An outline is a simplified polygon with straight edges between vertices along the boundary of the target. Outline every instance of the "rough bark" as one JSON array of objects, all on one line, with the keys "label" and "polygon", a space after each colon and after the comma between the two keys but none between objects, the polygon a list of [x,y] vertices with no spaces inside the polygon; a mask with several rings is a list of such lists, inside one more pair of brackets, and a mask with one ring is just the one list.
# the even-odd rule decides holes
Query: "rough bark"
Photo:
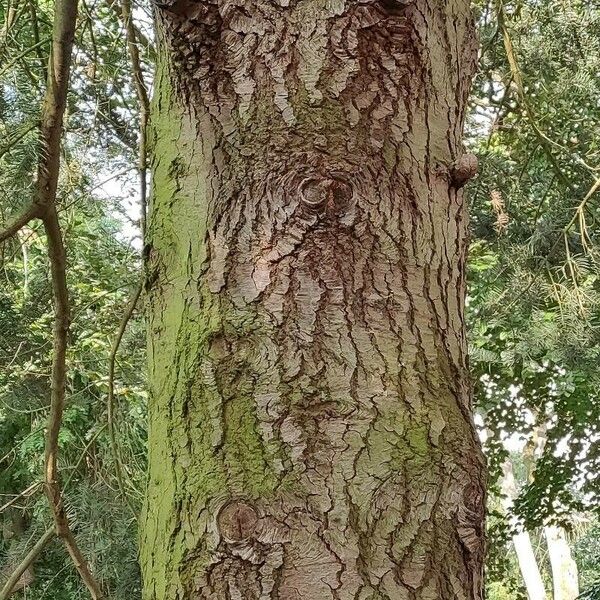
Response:
[{"label": "rough bark", "polygon": [[463,315],[467,226],[462,186],[475,170],[474,158],[464,155],[461,140],[465,105],[477,55],[468,0],[304,0],[208,1],[168,0],[158,7],[159,64],[153,110],[153,185],[147,250],[148,264],[150,376],[150,473],[142,541],[145,599],[415,600],[482,599],[484,466],[472,423]]}]

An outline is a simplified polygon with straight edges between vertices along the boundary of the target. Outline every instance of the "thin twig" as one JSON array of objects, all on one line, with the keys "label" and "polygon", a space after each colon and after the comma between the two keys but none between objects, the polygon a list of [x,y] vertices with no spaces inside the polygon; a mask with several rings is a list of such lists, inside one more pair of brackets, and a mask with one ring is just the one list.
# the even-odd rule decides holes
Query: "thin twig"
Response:
[{"label": "thin twig", "polygon": [[43,427],[39,427],[22,438],[17,442],[15,444],[7,453],[0,458],[0,464],[6,461],[10,456],[12,454],[17,450],[19,446],[29,439],[43,430]]},{"label": "thin twig", "polygon": [[519,98],[524,108],[531,126],[538,140],[554,169],[557,176],[563,184],[570,188],[571,184],[559,164],[552,151],[551,146],[553,142],[540,128],[537,123],[534,113],[529,104],[525,91],[522,75],[512,41],[505,17],[504,9],[501,2],[498,12],[498,20],[499,26],[502,32],[504,45],[511,72],[512,78],[516,86]]},{"label": "thin twig", "polygon": [[567,255],[568,253],[568,241],[567,236],[569,232],[579,219],[581,229],[580,234],[582,238],[582,243],[585,249],[587,235],[585,231],[585,224],[582,220],[586,206],[594,195],[600,190],[600,179],[596,179],[593,184],[575,210],[574,215],[561,232],[561,237],[558,238],[546,253],[549,257],[563,240],[567,245]]},{"label": "thin twig", "polygon": [[[572,267],[568,242],[567,234],[579,219],[581,231],[582,241],[585,248],[586,242],[584,236],[586,236],[584,222],[582,224],[583,212],[590,200],[600,189],[600,179],[596,179],[594,183],[575,210],[574,215],[563,229],[560,236],[554,243],[546,253],[545,263],[550,266],[548,258],[563,240],[565,245],[567,260],[574,285],[577,293],[579,293],[578,287],[574,272]],[[542,272],[538,271],[534,275],[532,279],[523,291],[519,294],[509,304],[506,309],[507,312],[522,299],[522,298],[533,286],[537,281]],[[578,294],[578,301],[582,310],[580,298]]]},{"label": "thin twig", "polygon": [[32,220],[41,216],[42,212],[42,208],[35,202],[29,206],[8,225],[0,232],[0,243],[8,239],[13,236]]},{"label": "thin twig", "polygon": [[106,424],[103,424],[94,434],[85,446],[77,461],[74,466],[70,475],[67,479],[64,484],[64,490],[68,489],[69,486],[76,474],[78,469],[93,443],[94,443],[107,426]]},{"label": "thin twig", "polygon": [[[37,0],[28,0],[29,11],[30,11],[31,22],[35,43],[38,44],[41,40],[39,32],[39,24],[37,14]],[[39,45],[36,49],[36,53],[39,61],[41,74],[43,81],[47,81],[46,61]]]},{"label": "thin twig", "polygon": [[[121,15],[124,24],[131,67],[133,75],[133,81],[138,101],[140,113],[140,128],[138,144],[138,169],[140,180],[140,222],[142,239],[145,240],[147,201],[147,130],[150,112],[149,95],[143,78],[143,74],[137,39],[137,32],[132,19],[131,0],[121,0]],[[114,460],[119,489],[132,513],[136,517],[136,513],[130,502],[125,489],[122,463],[117,442],[114,424],[114,382],[116,358],[124,333],[139,300],[143,289],[143,278],[135,290],[121,321],[109,358],[107,409],[107,416],[109,437]]]},{"label": "thin twig", "polygon": [[[563,230],[565,234],[574,226],[577,221],[583,214],[587,204],[590,200],[600,189],[600,178],[595,180],[593,184],[585,196],[575,210],[575,214]],[[582,233],[583,236],[583,230]]]},{"label": "thin twig", "polygon": [[48,582],[45,586],[40,597],[39,596],[39,600],[44,600],[42,599],[46,597],[46,594],[48,590],[52,585],[56,579],[58,579],[67,568],[69,568],[69,564],[65,564],[62,568],[58,570]]},{"label": "thin twig", "polygon": [[26,126],[23,131],[17,134],[11,139],[9,140],[7,144],[0,149],[0,158],[5,154],[28,134],[39,126],[39,122],[33,122]]},{"label": "thin twig", "polygon": [[11,595],[20,578],[33,563],[45,547],[52,539],[56,534],[54,526],[46,531],[13,572],[8,579],[0,592],[0,600],[7,600]]},{"label": "thin twig", "polygon": [[[140,45],[145,48],[149,55],[150,59],[154,59],[156,55],[156,51],[153,44],[143,33],[139,28],[134,25],[135,38]],[[118,0],[107,0],[107,4],[111,10],[113,10],[119,19],[122,15],[122,7],[119,7],[119,3]]]},{"label": "thin twig", "polygon": [[14,5],[10,2],[8,2],[5,18],[5,23],[0,30],[0,44],[3,45],[9,31],[15,19],[16,11]]},{"label": "thin twig", "polygon": [[5,17],[5,23],[0,32],[0,46],[3,50],[13,27],[15,26],[23,12],[22,7],[17,10],[19,2],[9,2]]},{"label": "thin twig", "polygon": [[29,47],[20,53],[16,56],[7,64],[0,70],[0,77],[10,70],[12,68],[23,58],[33,51],[39,48],[50,41],[50,38],[47,37]]},{"label": "thin twig", "polygon": [[128,49],[132,70],[133,80],[139,105],[140,115],[140,127],[138,147],[138,167],[140,179],[140,223],[142,235],[142,240],[145,240],[147,203],[147,132],[150,110],[149,95],[144,81],[141,61],[138,46],[136,29],[133,22],[131,4],[130,0],[121,0],[121,13],[125,28]]},{"label": "thin twig", "polygon": [[130,502],[124,485],[122,461],[120,455],[116,438],[114,423],[114,385],[116,358],[123,336],[141,295],[143,288],[143,279],[137,286],[122,318],[113,344],[109,358],[108,379],[107,412],[107,418],[108,430],[111,448],[115,464],[118,486],[123,497],[133,515],[137,518],[136,511]]},{"label": "thin twig", "polygon": [[37,481],[39,482],[35,482],[28,487],[2,506],[0,508],[0,514],[16,503],[20,499],[24,497],[29,497],[38,487],[42,485],[42,482]]},{"label": "thin twig", "polygon": [[66,383],[66,357],[70,319],[70,309],[66,275],[66,253],[56,207],[56,197],[61,153],[62,123],[66,105],[72,53],[77,17],[78,0],[56,0],[55,7],[52,52],[48,69],[48,79],[40,129],[40,153],[34,202],[43,209],[41,216],[46,234],[54,300],[54,318],[51,393],[45,453],[45,490],[55,522],[56,532],[63,542],[78,572],[94,600],[102,599],[102,593],[78,547],[68,522],[59,480],[58,463],[59,438],[65,401]]}]

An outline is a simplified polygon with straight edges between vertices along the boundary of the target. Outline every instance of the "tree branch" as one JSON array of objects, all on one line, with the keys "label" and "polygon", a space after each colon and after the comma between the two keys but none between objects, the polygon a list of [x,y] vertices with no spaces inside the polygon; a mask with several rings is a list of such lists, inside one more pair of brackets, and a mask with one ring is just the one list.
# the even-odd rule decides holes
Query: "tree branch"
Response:
[{"label": "tree branch", "polygon": [[15,57],[7,64],[0,71],[0,77],[10,70],[17,63],[23,58],[33,51],[39,48],[50,41],[50,38],[45,38],[27,48]]},{"label": "tree branch", "polygon": [[24,497],[28,497],[35,492],[40,485],[43,483],[38,481],[32,484],[13,498],[0,507],[0,514],[9,508],[13,505],[19,500]]},{"label": "tree branch", "polygon": [[114,385],[116,358],[124,333],[141,295],[143,288],[143,279],[137,286],[122,318],[113,344],[109,358],[108,379],[107,412],[107,418],[108,430],[111,448],[114,460],[117,479],[120,491],[131,512],[137,518],[136,511],[130,503],[125,488],[124,484],[122,462],[116,438],[114,423]]},{"label": "tree branch", "polygon": [[503,37],[503,42],[510,68],[512,78],[516,85],[519,98],[524,108],[531,127],[555,172],[559,180],[568,188],[572,187],[570,182],[554,155],[551,146],[553,142],[539,127],[532,109],[528,101],[526,94],[522,76],[517,57],[506,21],[503,7],[501,4],[498,13],[498,21]]},{"label": "tree branch", "polygon": [[27,136],[30,132],[39,127],[39,123],[36,121],[31,123],[24,127],[22,131],[14,135],[4,146],[0,148],[0,158],[3,156],[20,141]]},{"label": "tree branch", "polygon": [[64,506],[58,472],[58,443],[65,401],[66,379],[66,356],[70,318],[69,299],[66,276],[66,253],[56,207],[56,197],[60,164],[60,152],[63,119],[67,98],[72,53],[77,17],[77,0],[57,0],[55,4],[52,51],[49,63],[47,88],[42,113],[40,133],[40,152],[34,204],[42,208],[41,218],[46,232],[54,301],[54,327],[50,410],[46,441],[45,464],[45,490],[53,514],[57,535],[63,540],[76,568],[94,600],[102,598],[100,587],[93,577],[70,529]]},{"label": "tree branch", "polygon": [[[133,79],[140,110],[140,126],[138,146],[138,169],[140,180],[140,221],[142,240],[145,240],[147,203],[147,129],[150,112],[149,94],[143,78],[143,74],[137,39],[139,33],[133,24],[131,4],[130,0],[121,0],[121,16],[125,29],[129,56],[132,69]],[[115,338],[109,359],[107,409],[107,416],[109,436],[116,472],[119,489],[132,513],[137,516],[129,501],[124,484],[122,463],[117,443],[114,425],[114,382],[116,358],[124,333],[142,293],[144,282],[142,278],[135,291],[124,314]],[[111,7],[118,13],[117,4],[110,3]]]},{"label": "tree branch", "polygon": [[[7,227],[0,234],[0,242],[10,238],[34,218],[41,218],[49,205],[55,202],[60,162],[60,145],[62,134],[62,124],[66,102],[73,44],[77,17],[77,0],[58,0],[55,5],[55,12],[52,39],[52,50],[49,63],[47,83],[40,128],[40,151],[35,196],[29,206]],[[30,47],[0,71],[0,76],[10,68],[14,62],[40,45],[47,43],[47,38]]]},{"label": "tree branch", "polygon": [[[135,37],[136,41],[147,50],[151,59],[155,58],[156,51],[153,44],[143,33],[139,28],[133,25]],[[120,18],[122,17],[122,5],[120,8],[118,0],[107,0],[107,4],[112,11]]]},{"label": "tree branch", "polygon": [[33,547],[13,572],[8,579],[0,592],[0,600],[6,600],[11,596],[16,585],[23,574],[33,563],[45,547],[56,534],[54,528],[49,528]]},{"label": "tree branch", "polygon": [[32,220],[41,216],[42,212],[42,207],[35,203],[33,203],[29,206],[8,225],[0,232],[0,243],[12,237]]},{"label": "tree branch", "polygon": [[[41,40],[39,32],[39,23],[37,13],[37,0],[28,0],[28,4],[30,13],[32,27],[34,36],[34,40],[37,45]],[[47,80],[47,71],[44,56],[39,46],[36,47],[36,52],[39,62],[41,75],[43,80]]]},{"label": "tree branch", "polygon": [[70,529],[63,502],[58,472],[58,441],[65,401],[66,379],[66,354],[70,321],[69,299],[66,278],[66,255],[55,205],[53,203],[43,218],[47,239],[53,287],[55,319],[54,328],[54,340],[51,387],[51,403],[46,442],[45,473],[45,488],[54,519],[58,536],[62,539],[73,561],[76,568],[94,600],[102,599],[102,591],[92,575]]},{"label": "tree branch", "polygon": [[121,0],[121,13],[125,28],[128,49],[133,76],[133,80],[140,109],[140,128],[138,150],[138,167],[140,179],[140,223],[142,234],[142,242],[145,238],[147,203],[147,129],[150,111],[149,95],[144,81],[141,61],[138,46],[137,37],[138,33],[133,22],[131,4],[131,0]]}]

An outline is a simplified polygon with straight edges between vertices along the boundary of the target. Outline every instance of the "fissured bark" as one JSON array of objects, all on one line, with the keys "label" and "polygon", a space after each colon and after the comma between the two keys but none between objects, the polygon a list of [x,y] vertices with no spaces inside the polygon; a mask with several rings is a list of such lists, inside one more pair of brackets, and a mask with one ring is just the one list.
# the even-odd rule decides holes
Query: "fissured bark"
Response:
[{"label": "fissured bark", "polygon": [[167,0],[157,8],[160,63],[153,109],[154,182],[148,241],[150,380],[150,472],[142,548],[146,600],[188,599],[293,600],[478,600],[482,598],[484,466],[471,418],[464,321],[467,224],[462,187],[477,167],[474,157],[464,155],[461,139],[466,101],[476,61],[475,35],[468,0]]}]

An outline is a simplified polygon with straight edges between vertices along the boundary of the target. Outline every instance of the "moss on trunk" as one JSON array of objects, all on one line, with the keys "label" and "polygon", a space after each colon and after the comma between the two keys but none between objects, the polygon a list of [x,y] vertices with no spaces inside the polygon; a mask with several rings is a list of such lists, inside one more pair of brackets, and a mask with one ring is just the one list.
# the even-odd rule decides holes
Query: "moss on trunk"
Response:
[{"label": "moss on trunk", "polygon": [[191,599],[481,599],[483,548],[484,467],[471,419],[463,313],[467,238],[462,186],[472,171],[473,160],[464,157],[461,142],[464,109],[475,62],[473,26],[467,1],[259,0],[255,2],[173,0],[159,10],[160,67],[153,106],[154,186],[149,228],[150,472],[142,548],[146,600]]}]

